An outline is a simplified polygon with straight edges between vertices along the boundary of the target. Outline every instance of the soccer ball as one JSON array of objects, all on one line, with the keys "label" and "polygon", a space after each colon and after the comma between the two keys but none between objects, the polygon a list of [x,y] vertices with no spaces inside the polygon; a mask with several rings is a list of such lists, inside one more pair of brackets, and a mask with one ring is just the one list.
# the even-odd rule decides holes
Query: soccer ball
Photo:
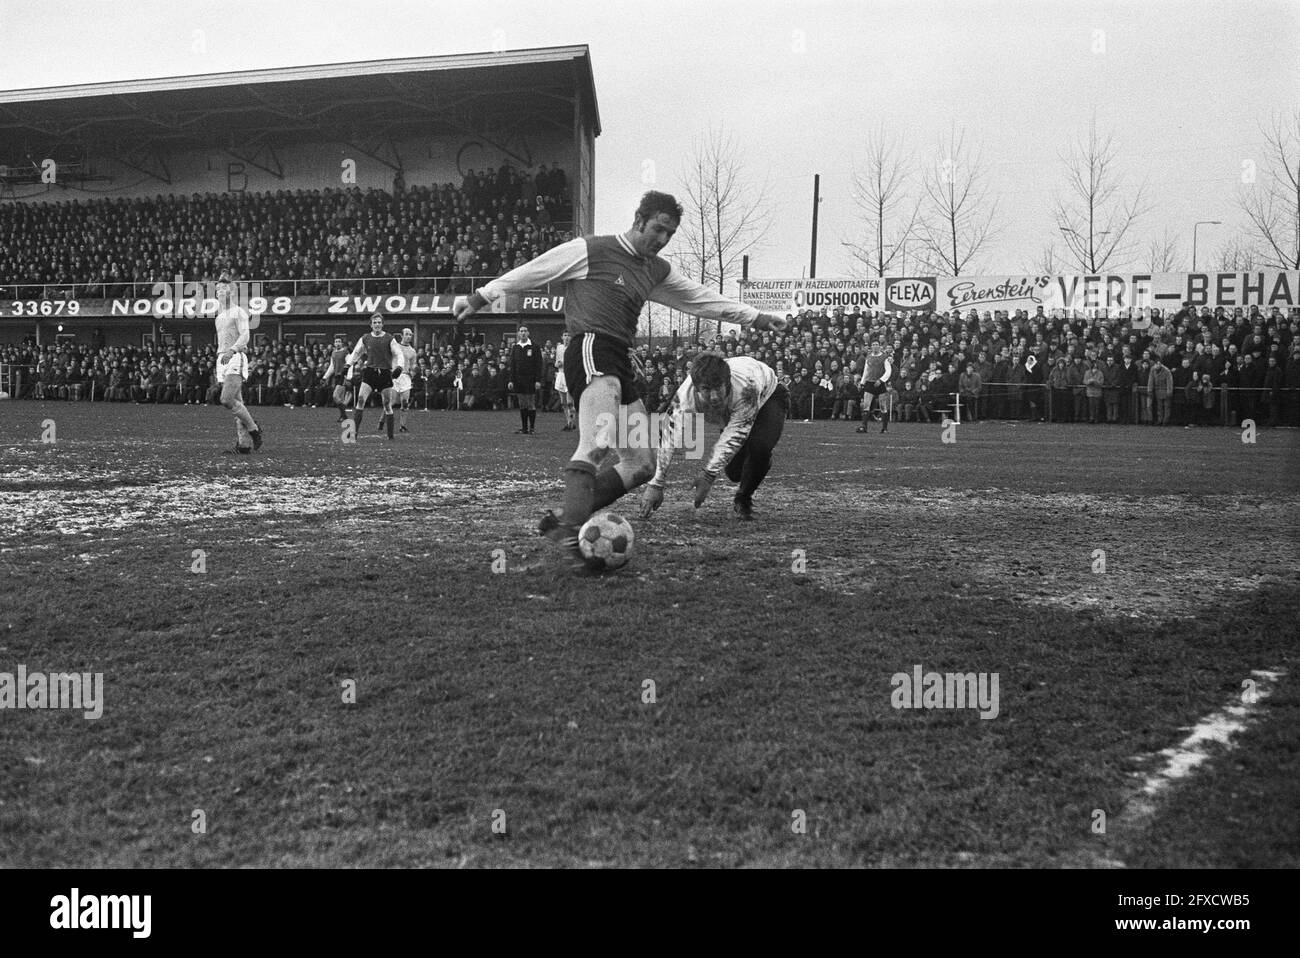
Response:
[{"label": "soccer ball", "polygon": [[634,538],[633,528],[626,519],[612,512],[606,511],[593,516],[580,529],[578,539],[579,550],[589,566],[601,570],[615,570],[626,564],[631,555]]}]

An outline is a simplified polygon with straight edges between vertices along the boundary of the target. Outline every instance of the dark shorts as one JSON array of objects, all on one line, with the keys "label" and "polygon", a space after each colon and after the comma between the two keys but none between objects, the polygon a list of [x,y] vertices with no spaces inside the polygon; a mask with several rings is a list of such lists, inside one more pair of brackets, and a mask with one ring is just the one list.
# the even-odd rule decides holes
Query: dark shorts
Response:
[{"label": "dark shorts", "polygon": [[574,335],[565,350],[564,359],[564,371],[567,388],[575,404],[579,402],[581,394],[591,379],[598,375],[606,375],[616,377],[620,385],[622,404],[629,404],[642,399],[642,393],[626,346],[607,337],[592,333]]},{"label": "dark shorts", "polygon": [[885,381],[875,385],[869,382],[863,387],[864,392],[874,397],[878,397],[887,390],[888,387]]},{"label": "dark shorts", "polygon": [[518,408],[527,410],[536,409],[536,404],[537,396],[535,392],[527,393],[514,393],[518,404]]},{"label": "dark shorts", "polygon": [[392,370],[388,369],[366,368],[362,374],[362,382],[370,386],[372,390],[379,391],[392,388],[393,384]]}]

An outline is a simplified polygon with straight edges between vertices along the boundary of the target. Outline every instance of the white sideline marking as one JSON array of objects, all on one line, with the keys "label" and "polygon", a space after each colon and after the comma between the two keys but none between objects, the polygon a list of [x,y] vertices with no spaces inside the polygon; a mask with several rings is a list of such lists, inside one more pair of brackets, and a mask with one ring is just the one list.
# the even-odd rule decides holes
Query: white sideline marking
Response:
[{"label": "white sideline marking", "polygon": [[1153,814],[1155,802],[1171,784],[1188,776],[1191,772],[1211,758],[1209,743],[1220,743],[1227,749],[1235,748],[1232,737],[1245,730],[1264,700],[1271,695],[1278,681],[1286,673],[1282,671],[1253,670],[1250,676],[1256,680],[1255,701],[1249,704],[1242,702],[1228,706],[1203,718],[1185,739],[1176,746],[1162,750],[1157,754],[1167,759],[1162,766],[1143,780],[1138,795],[1125,810],[1122,817],[1126,822]]}]

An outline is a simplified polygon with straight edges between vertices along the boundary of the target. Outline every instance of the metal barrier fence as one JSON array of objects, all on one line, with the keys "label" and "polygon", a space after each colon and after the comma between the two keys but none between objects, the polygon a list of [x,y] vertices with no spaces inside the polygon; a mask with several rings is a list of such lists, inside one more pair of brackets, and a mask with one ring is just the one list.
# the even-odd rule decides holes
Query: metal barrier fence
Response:
[{"label": "metal barrier fence", "polygon": [[[989,382],[977,398],[949,392],[941,398],[933,392],[924,393],[924,402],[906,403],[895,397],[891,407],[882,393],[878,404],[891,415],[891,421],[919,420],[920,416],[951,414],[957,423],[964,419],[1033,420],[1068,423],[1087,422],[1146,425],[1218,425],[1234,427],[1247,418],[1261,425],[1300,426],[1300,387],[1268,388],[1212,386],[1209,406],[1205,404],[1205,391],[1198,391],[1190,399],[1186,390],[1174,390],[1163,402],[1147,387],[1134,386],[1127,393],[1113,389],[1091,400],[1071,387],[1057,389],[1045,384]],[[818,402],[815,391],[808,397],[808,416],[804,420],[794,402],[787,417],[804,421],[817,419]]]},{"label": "metal barrier fence", "polygon": [[[941,400],[932,392],[925,393],[927,415],[951,413],[958,423],[963,419],[1036,420],[1067,423],[1088,422],[1151,425],[1210,425],[1235,426],[1247,418],[1261,425],[1300,426],[1300,387],[1274,388],[1212,386],[1208,406],[1202,390],[1190,397],[1185,389],[1173,391],[1163,402],[1147,387],[1133,387],[1127,394],[1115,389],[1112,395],[1092,399],[1077,392],[1075,387],[1060,389],[1043,384],[989,382],[976,400],[953,392]],[[106,401],[105,390],[93,380],[63,384],[67,397],[47,395],[51,386],[38,382],[33,365],[0,364],[0,390],[13,399],[66,399],[70,401]],[[919,418],[919,403],[906,403],[895,397],[891,406],[886,393],[877,398],[881,409],[888,410],[892,422]],[[454,388],[456,411],[466,406],[464,389],[426,384],[422,390],[412,393],[427,411],[432,400]],[[255,405],[266,405],[277,400],[273,392],[283,387],[262,383],[245,383],[245,397]],[[815,391],[808,397],[808,419],[816,419],[818,405]],[[128,398],[132,398],[140,383],[132,381],[124,387]],[[792,401],[788,418],[795,419],[799,411]],[[854,401],[861,412],[860,398]],[[832,404],[847,400],[833,399]]]}]

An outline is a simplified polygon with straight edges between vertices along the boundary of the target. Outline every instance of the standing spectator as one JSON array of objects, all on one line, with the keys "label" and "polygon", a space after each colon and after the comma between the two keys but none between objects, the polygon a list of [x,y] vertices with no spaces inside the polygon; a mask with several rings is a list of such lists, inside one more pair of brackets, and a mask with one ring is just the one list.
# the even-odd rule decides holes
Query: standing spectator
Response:
[{"label": "standing spectator", "polygon": [[796,367],[790,389],[790,414],[792,419],[806,421],[810,419],[810,408],[813,386],[804,378],[802,369]]},{"label": "standing spectator", "polygon": [[1023,420],[1025,403],[1023,394],[1025,377],[1027,372],[1023,361],[1012,359],[1009,354],[1007,378],[1008,383],[1004,411],[1005,417],[1018,421]]},{"label": "standing spectator", "polygon": [[1189,396],[1188,392],[1189,386],[1195,390],[1190,355],[1184,354],[1181,359],[1179,367],[1173,371],[1172,392],[1172,405],[1173,425],[1190,426],[1191,407],[1188,402]]},{"label": "standing spectator", "polygon": [[1030,352],[1021,364],[1024,371],[1023,376],[1024,400],[1028,408],[1028,417],[1030,421],[1044,422],[1045,418],[1041,409],[1043,403],[1044,379],[1043,364],[1034,353]]},{"label": "standing spectator", "polygon": [[1096,424],[1101,417],[1101,407],[1104,391],[1105,374],[1099,362],[1093,360],[1090,367],[1084,374],[1083,380],[1088,406],[1088,420],[1090,424]]},{"label": "standing spectator", "polygon": [[1131,355],[1125,354],[1122,365],[1118,368],[1119,390],[1119,420],[1121,424],[1132,424],[1135,418],[1132,412],[1138,378],[1138,371]]},{"label": "standing spectator", "polygon": [[1282,399],[1282,389],[1285,382],[1283,369],[1279,366],[1277,356],[1272,354],[1268,360],[1268,365],[1264,372],[1262,387],[1264,391],[1262,395],[1266,410],[1267,420],[1266,425],[1273,427],[1277,426],[1281,411]]},{"label": "standing spectator", "polygon": [[978,422],[980,415],[979,403],[982,390],[982,380],[974,363],[968,363],[965,372],[960,376],[958,385],[962,406],[967,412],[967,422]]},{"label": "standing spectator", "polygon": [[1067,368],[1067,359],[1063,356],[1058,358],[1048,375],[1048,387],[1050,391],[1050,418],[1052,422],[1070,422],[1073,405]]},{"label": "standing spectator", "polygon": [[1262,407],[1262,391],[1264,376],[1263,366],[1256,360],[1254,353],[1247,351],[1243,353],[1240,377],[1242,418],[1257,419],[1259,411]]},{"label": "standing spectator", "polygon": [[1214,386],[1210,372],[1206,372],[1201,375],[1198,425],[1212,425],[1217,397],[1217,391]]},{"label": "standing spectator", "polygon": [[843,418],[850,421],[857,419],[858,405],[858,390],[856,378],[851,368],[846,364],[840,371],[836,380],[834,409],[832,419]]},{"label": "standing spectator", "polygon": [[905,380],[898,397],[899,421],[917,421],[917,407],[920,397],[914,382],[910,380]]},{"label": "standing spectator", "polygon": [[1080,423],[1084,421],[1087,411],[1087,399],[1084,384],[1084,377],[1085,369],[1082,355],[1076,351],[1067,366],[1066,375],[1072,403],[1072,422]]},{"label": "standing spectator", "polygon": [[1137,420],[1139,424],[1148,425],[1152,422],[1152,408],[1149,386],[1150,375],[1152,367],[1151,354],[1150,350],[1144,350],[1141,361],[1136,364],[1137,371],[1134,388],[1134,402],[1137,412]]},{"label": "standing spectator", "polygon": [[1121,386],[1120,367],[1116,366],[1114,352],[1108,352],[1105,357],[1106,363],[1103,369],[1103,393],[1106,410],[1106,422],[1112,424],[1119,422],[1119,402]]},{"label": "standing spectator", "polygon": [[990,418],[1000,419],[1011,418],[1007,407],[1008,385],[1009,377],[1012,364],[1008,347],[1002,347],[998,353],[997,359],[993,367],[992,381],[993,385],[985,384],[989,391],[990,408],[989,412]]},{"label": "standing spectator", "polygon": [[1154,425],[1164,426],[1170,423],[1170,403],[1174,388],[1173,374],[1157,355],[1153,360],[1148,380],[1148,388],[1153,405],[1151,420]]}]

